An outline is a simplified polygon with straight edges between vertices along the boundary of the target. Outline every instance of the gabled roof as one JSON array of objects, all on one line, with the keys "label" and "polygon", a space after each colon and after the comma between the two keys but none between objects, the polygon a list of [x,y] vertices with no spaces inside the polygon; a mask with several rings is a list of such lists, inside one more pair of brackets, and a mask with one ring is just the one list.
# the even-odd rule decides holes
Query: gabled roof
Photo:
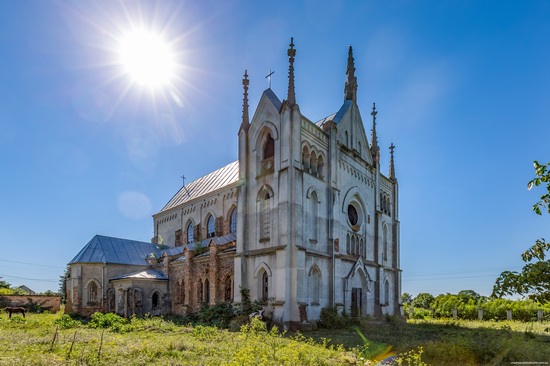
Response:
[{"label": "gabled roof", "polygon": [[118,276],[111,278],[110,280],[133,279],[145,279],[164,280],[168,280],[168,277],[163,273],[159,271],[150,269],[148,270],[138,271]]},{"label": "gabled roof", "polygon": [[345,114],[346,114],[353,102],[352,100],[345,100],[338,112],[332,114],[320,120],[315,123],[317,126],[322,128],[323,125],[326,121],[331,120],[337,124],[339,123]]},{"label": "gabled roof", "polygon": [[280,110],[282,103],[272,90],[273,89],[267,88],[263,93],[278,111],[280,111]]},{"label": "gabled roof", "polygon": [[238,181],[239,169],[239,164],[237,160],[215,171],[195,180],[181,188],[159,212],[159,213],[168,210],[181,204],[224,187]]},{"label": "gabled roof", "polygon": [[161,256],[162,250],[166,248],[165,246],[150,243],[118,238],[110,237],[99,235],[95,235],[73,259],[68,264],[81,263],[109,263],[133,265],[148,265],[146,259],[151,252],[157,257]]}]

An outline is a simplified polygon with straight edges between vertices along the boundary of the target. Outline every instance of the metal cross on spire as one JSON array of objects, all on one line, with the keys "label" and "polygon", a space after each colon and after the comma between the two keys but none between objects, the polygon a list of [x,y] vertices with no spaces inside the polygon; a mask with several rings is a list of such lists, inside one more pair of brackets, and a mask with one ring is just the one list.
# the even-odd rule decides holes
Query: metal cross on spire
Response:
[{"label": "metal cross on spire", "polygon": [[182,178],[183,184],[183,186],[182,186],[185,190],[188,196],[189,197],[190,197],[190,193],[189,192],[185,186],[185,181],[186,177],[183,175],[179,177]]},{"label": "metal cross on spire", "polygon": [[274,73],[276,71],[272,71],[270,68],[269,71],[269,72],[267,76],[264,77],[267,79],[268,79],[268,89],[272,88],[271,87],[271,77]]}]

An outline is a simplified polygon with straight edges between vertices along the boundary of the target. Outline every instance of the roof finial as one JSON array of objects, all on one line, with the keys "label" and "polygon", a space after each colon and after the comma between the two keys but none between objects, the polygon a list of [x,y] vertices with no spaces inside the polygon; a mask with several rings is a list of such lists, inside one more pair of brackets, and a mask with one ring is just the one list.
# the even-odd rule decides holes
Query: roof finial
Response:
[{"label": "roof finial", "polygon": [[242,118],[241,129],[242,129],[247,133],[250,125],[249,121],[248,102],[248,88],[249,82],[248,77],[247,70],[245,70],[244,77],[242,80],[243,90],[244,88],[243,99],[243,107]]},{"label": "roof finial", "polygon": [[269,69],[269,73],[265,77],[268,81],[268,89],[271,89],[271,76],[276,72]]},{"label": "roof finial", "polygon": [[395,146],[392,142],[389,148],[390,150],[390,157],[391,155],[390,163],[390,167],[389,178],[394,181],[396,181],[395,171],[394,162],[394,152]]},{"label": "roof finial", "polygon": [[357,79],[355,76],[355,70],[352,46],[349,46],[348,57],[347,68],[346,72],[347,78],[345,85],[345,100],[352,100],[357,103]]},{"label": "roof finial", "polygon": [[376,129],[376,117],[377,113],[375,103],[373,103],[373,106],[371,114],[373,117],[372,129],[371,146],[371,155],[372,155],[375,162],[379,161],[380,154],[380,150],[378,145]]},{"label": "roof finial", "polygon": [[293,38],[292,36],[290,46],[287,53],[289,57],[289,79],[288,88],[287,101],[290,105],[294,105],[296,102],[295,94],[294,77],[294,59],[296,54],[296,50],[294,49]]}]

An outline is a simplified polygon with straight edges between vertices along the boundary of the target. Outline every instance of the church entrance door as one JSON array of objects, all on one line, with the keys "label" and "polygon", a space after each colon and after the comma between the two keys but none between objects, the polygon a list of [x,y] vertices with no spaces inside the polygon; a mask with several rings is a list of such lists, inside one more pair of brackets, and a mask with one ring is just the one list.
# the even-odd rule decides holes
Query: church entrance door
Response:
[{"label": "church entrance door", "polygon": [[362,288],[352,288],[351,305],[351,316],[354,317],[361,317],[362,315]]}]

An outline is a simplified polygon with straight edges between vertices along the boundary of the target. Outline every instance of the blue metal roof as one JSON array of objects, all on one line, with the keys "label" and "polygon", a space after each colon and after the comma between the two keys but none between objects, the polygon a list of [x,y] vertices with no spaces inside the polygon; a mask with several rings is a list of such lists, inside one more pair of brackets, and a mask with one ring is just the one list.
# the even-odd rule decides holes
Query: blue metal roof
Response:
[{"label": "blue metal roof", "polygon": [[160,211],[159,213],[173,208],[186,202],[214,191],[229,185],[238,181],[239,167],[238,160],[219,169],[193,181],[180,189]]},{"label": "blue metal roof", "polygon": [[280,111],[280,110],[282,103],[272,90],[273,89],[268,88],[263,92],[277,110]]},{"label": "blue metal roof", "polygon": [[87,243],[84,247],[68,264],[79,263],[110,263],[134,265],[148,265],[146,259],[151,252],[157,257],[162,256],[162,250],[168,247],[156,244],[125,239],[96,235]]},{"label": "blue metal roof", "polygon": [[326,121],[331,120],[337,124],[339,123],[345,114],[346,114],[353,102],[350,100],[345,100],[343,105],[341,107],[337,112],[326,117],[320,120],[315,123],[317,126],[322,128],[323,125]]}]

